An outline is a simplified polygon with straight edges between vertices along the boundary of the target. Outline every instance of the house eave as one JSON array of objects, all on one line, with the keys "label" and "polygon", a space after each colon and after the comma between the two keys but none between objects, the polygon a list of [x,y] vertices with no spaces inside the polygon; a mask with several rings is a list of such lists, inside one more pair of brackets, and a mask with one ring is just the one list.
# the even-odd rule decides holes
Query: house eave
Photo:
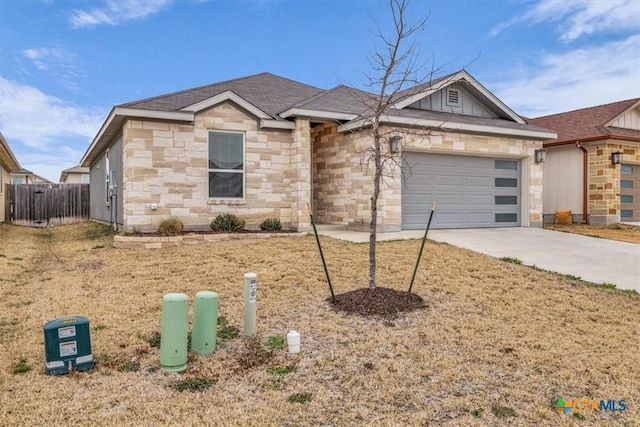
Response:
[{"label": "house eave", "polygon": [[259,125],[261,129],[278,129],[291,130],[295,129],[295,123],[288,121],[282,120],[264,119],[260,119],[260,123]]},{"label": "house eave", "polygon": [[542,145],[546,148],[568,145],[573,145],[579,142],[582,143],[587,143],[601,141],[606,141],[614,139],[619,140],[634,142],[640,142],[640,138],[627,136],[617,135],[598,135],[600,136],[595,136],[580,138],[575,138],[558,141],[554,141],[546,142]]},{"label": "house eave", "polygon": [[194,121],[194,112],[172,111],[164,111],[140,109],[125,107],[114,107],[111,111],[87,150],[80,161],[79,165],[85,167],[90,167],[96,157],[107,145],[111,140],[122,132],[122,126],[125,120],[133,118],[190,122]]},{"label": "house eave", "polygon": [[197,113],[201,111],[226,101],[232,101],[260,119],[271,119],[271,116],[235,93],[231,91],[226,91],[219,94],[201,101],[182,108],[180,111]]},{"label": "house eave", "polygon": [[344,113],[302,108],[289,108],[278,115],[283,118],[298,117],[307,117],[311,119],[316,119],[322,121],[326,120],[337,121],[350,121],[356,119],[359,115],[348,113]]},{"label": "house eave", "polygon": [[[513,137],[521,137],[529,139],[538,139],[542,140],[556,138],[558,134],[550,132],[522,129],[515,129],[496,126],[492,126],[448,121],[444,122],[438,120],[428,119],[419,119],[407,117],[382,115],[380,119],[381,122],[396,125],[408,126],[425,129],[439,129],[445,131],[455,131],[471,133],[502,135]],[[338,132],[344,132],[361,128],[369,125],[368,121],[363,119],[338,126]]]},{"label": "house eave", "polygon": [[17,159],[13,153],[10,147],[4,138],[2,134],[0,134],[0,161],[9,172],[22,169]]}]

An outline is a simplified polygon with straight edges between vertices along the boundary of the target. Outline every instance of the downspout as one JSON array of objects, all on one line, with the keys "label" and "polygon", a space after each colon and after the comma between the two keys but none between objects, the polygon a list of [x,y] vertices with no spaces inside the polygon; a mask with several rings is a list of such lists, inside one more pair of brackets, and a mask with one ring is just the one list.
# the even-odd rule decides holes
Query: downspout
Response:
[{"label": "downspout", "polygon": [[583,153],[583,200],[583,204],[582,208],[583,212],[582,224],[587,224],[587,217],[588,195],[588,170],[587,172],[588,164],[588,152],[582,145],[582,141],[577,141],[576,145]]}]

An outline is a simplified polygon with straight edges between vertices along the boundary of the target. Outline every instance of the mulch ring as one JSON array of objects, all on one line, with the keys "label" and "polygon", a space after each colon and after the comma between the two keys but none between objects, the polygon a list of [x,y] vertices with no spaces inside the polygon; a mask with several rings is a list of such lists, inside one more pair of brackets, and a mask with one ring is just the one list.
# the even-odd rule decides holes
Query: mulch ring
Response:
[{"label": "mulch ring", "polygon": [[414,293],[381,287],[377,287],[374,289],[362,288],[336,295],[336,301],[334,304],[329,296],[328,300],[334,310],[357,314],[364,316],[370,316],[393,317],[401,313],[409,312],[426,308],[427,306],[422,297]]}]

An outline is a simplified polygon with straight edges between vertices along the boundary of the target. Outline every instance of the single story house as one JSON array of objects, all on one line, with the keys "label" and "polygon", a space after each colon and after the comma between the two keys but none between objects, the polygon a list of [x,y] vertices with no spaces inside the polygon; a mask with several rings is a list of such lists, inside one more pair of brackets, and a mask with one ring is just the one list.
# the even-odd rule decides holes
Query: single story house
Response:
[{"label": "single story house", "polygon": [[552,220],[555,212],[561,210],[571,210],[576,223],[605,224],[640,221],[640,97],[623,101],[531,119],[529,123],[557,131],[558,137],[544,141],[544,147],[547,151],[544,167],[544,212],[546,220]]},{"label": "single story house", "polygon": [[61,173],[59,181],[60,183],[75,184],[87,184],[90,182],[89,167],[74,166],[74,167],[63,170]]},{"label": "single story house", "polygon": [[[373,143],[368,120],[375,95],[342,85],[325,90],[268,73],[263,73],[114,106],[79,164],[90,169],[91,219],[114,224],[121,230],[155,231],[162,220],[172,216],[183,220],[186,229],[205,229],[216,215],[229,212],[246,220],[248,227],[255,227],[265,218],[279,218],[284,226],[303,231],[310,227],[309,205],[318,223],[345,225],[357,229],[368,228],[373,181],[372,168],[362,167],[362,155]],[[542,149],[542,141],[557,137],[554,132],[528,123],[464,70],[403,91],[394,97],[381,118],[382,133],[393,136],[383,148],[405,166],[388,169],[379,199],[378,226],[381,231],[425,228],[432,201],[439,202],[433,228],[542,226],[542,164],[534,162],[536,150]]]},{"label": "single story house", "polygon": [[6,222],[6,200],[7,196],[6,185],[10,183],[10,173],[20,169],[20,166],[3,135],[0,132],[0,222]]}]

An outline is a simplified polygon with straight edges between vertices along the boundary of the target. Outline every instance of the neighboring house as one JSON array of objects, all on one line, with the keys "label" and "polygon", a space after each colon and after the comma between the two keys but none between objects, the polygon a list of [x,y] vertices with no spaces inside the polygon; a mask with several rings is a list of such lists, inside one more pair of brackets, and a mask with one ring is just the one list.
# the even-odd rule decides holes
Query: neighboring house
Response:
[{"label": "neighboring house", "polygon": [[557,210],[571,210],[576,222],[599,224],[640,221],[640,97],[628,100],[532,119],[528,122],[556,131],[559,137],[544,142],[547,153],[544,169],[544,215],[550,219]]},{"label": "neighboring house", "polygon": [[7,218],[6,207],[6,200],[7,194],[5,185],[10,183],[10,173],[20,169],[20,166],[3,135],[0,132],[0,222],[5,222]]},{"label": "neighboring house", "polygon": [[52,182],[26,169],[22,169],[15,171],[11,172],[11,184],[21,184],[44,183],[52,183]]},{"label": "neighboring house", "polygon": [[90,169],[87,167],[75,166],[71,168],[66,169],[61,172],[59,183],[76,184],[80,183],[83,184],[88,184],[90,181]]},{"label": "neighboring house", "polygon": [[[366,127],[367,104],[375,95],[343,86],[325,90],[267,73],[255,75],[115,106],[82,158],[81,166],[90,167],[91,219],[118,224],[122,230],[156,231],[160,221],[172,216],[183,220],[186,229],[207,229],[211,220],[223,212],[238,215],[253,227],[266,218],[279,218],[285,226],[304,231],[310,226],[308,205],[312,206],[315,221],[366,229],[370,218],[370,199],[373,187],[372,170],[361,166],[362,152],[373,144],[370,129]],[[555,133],[527,123],[465,71],[461,71],[406,91],[383,115],[383,130],[401,138],[395,157],[410,166],[402,177],[400,168],[391,171],[380,194],[378,224],[381,231],[425,228],[432,200],[439,202],[433,228],[517,226],[542,226],[542,165],[534,162],[535,149],[541,149],[543,140],[556,137]]]}]

